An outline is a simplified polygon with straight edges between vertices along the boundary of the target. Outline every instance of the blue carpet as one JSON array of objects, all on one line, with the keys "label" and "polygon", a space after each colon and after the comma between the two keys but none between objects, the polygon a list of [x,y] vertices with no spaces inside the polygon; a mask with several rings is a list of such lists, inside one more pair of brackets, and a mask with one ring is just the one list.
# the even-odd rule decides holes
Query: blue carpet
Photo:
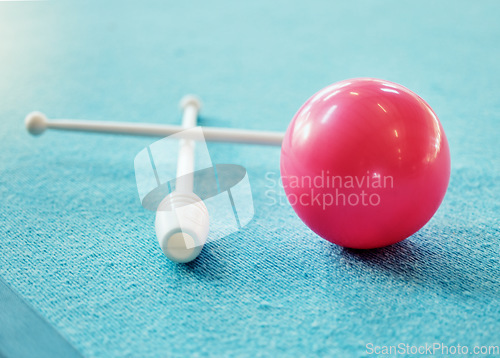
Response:
[{"label": "blue carpet", "polygon": [[[368,357],[367,345],[432,344],[479,346],[500,345],[499,131],[500,115],[500,46],[499,1],[445,1],[439,2],[357,1],[340,3],[331,1],[173,2],[0,2],[0,277],[85,357],[309,356]],[[244,230],[207,245],[198,260],[186,266],[167,262],[154,237],[154,214],[141,207],[136,190],[133,163],[136,154],[156,139],[92,134],[49,132],[38,138],[29,137],[22,124],[25,114],[38,109],[51,117],[179,124],[178,101],[185,93],[197,93],[204,102],[201,121],[205,125],[284,131],[296,110],[313,93],[331,83],[351,77],[379,77],[399,83],[421,95],[436,111],[448,136],[452,157],[451,184],[441,207],[427,226],[404,242],[384,249],[365,251],[344,250],[317,237],[294,214],[279,187],[270,188],[279,174],[279,149],[247,145],[209,144],[214,163],[235,163],[247,168],[254,198],[255,218]],[[0,335],[10,330],[1,324]],[[17,345],[29,344],[20,337]]]}]

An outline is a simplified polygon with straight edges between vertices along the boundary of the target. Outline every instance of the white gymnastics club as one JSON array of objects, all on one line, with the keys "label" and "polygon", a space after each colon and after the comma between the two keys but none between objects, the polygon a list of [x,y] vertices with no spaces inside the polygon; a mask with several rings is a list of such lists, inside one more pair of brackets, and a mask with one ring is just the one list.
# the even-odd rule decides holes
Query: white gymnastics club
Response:
[{"label": "white gymnastics club", "polygon": [[[169,136],[185,130],[183,126],[139,123],[96,121],[74,120],[58,119],[60,120],[48,120],[44,114],[39,112],[33,112],[28,114],[25,120],[25,124],[28,131],[33,135],[40,135],[47,129],[108,133],[134,135],[144,136],[163,137]],[[244,130],[228,128],[206,127],[202,127],[205,141],[241,143],[282,146],[281,145],[285,133],[266,131]],[[189,136],[189,131],[180,135]]]},{"label": "white gymnastics club", "polygon": [[[193,192],[194,175],[194,160],[195,140],[182,138],[179,142],[179,153],[178,158],[175,190],[164,198],[159,205],[156,214],[155,226],[157,238],[164,254],[171,260],[175,262],[184,263],[194,260],[200,253],[206,241],[209,231],[209,215],[208,210],[203,201]],[[186,96],[181,100],[180,105],[183,110],[182,128],[187,129],[196,127],[198,112],[201,106],[200,100],[193,96]]]}]

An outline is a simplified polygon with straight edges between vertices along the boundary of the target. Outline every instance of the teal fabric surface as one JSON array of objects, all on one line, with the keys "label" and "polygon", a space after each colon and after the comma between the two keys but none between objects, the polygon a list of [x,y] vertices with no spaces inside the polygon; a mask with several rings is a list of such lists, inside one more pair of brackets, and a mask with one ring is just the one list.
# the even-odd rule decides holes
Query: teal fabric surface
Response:
[{"label": "teal fabric surface", "polygon": [[[339,2],[325,1],[179,2],[0,2],[0,276],[85,357],[309,356],[368,357],[366,345],[421,345],[439,343],[450,346],[500,345],[499,131],[500,113],[499,1]],[[342,249],[314,235],[294,214],[280,188],[272,187],[279,176],[279,149],[249,145],[209,144],[214,163],[237,163],[247,169],[254,197],[255,218],[244,230],[207,245],[196,262],[180,266],[165,259],[155,239],[153,213],[142,208],[136,192],[133,161],[138,152],[157,139],[93,134],[49,132],[37,139],[26,134],[22,118],[33,109],[45,112],[49,117],[179,124],[178,100],[186,93],[195,93],[203,99],[202,125],[284,131],[296,110],[313,93],[331,83],[348,78],[368,76],[399,82],[422,96],[435,109],[448,136],[452,157],[451,181],[445,200],[433,219],[422,230],[400,244],[378,250],[360,251]]]}]

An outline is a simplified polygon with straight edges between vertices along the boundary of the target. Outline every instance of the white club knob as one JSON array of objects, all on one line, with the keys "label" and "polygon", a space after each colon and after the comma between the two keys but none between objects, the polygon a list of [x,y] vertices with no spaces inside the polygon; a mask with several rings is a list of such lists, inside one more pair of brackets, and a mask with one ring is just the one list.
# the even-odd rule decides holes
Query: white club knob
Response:
[{"label": "white club knob", "polygon": [[194,260],[200,253],[207,239],[209,231],[209,213],[203,201],[193,193],[172,192],[160,204],[157,210],[155,223],[156,235],[160,246],[163,252],[170,260],[180,263],[185,263]]},{"label": "white club knob", "polygon": [[47,127],[47,119],[46,117],[43,113],[35,111],[28,114],[25,119],[25,124],[26,128],[30,134],[35,135],[39,135],[43,133]]}]

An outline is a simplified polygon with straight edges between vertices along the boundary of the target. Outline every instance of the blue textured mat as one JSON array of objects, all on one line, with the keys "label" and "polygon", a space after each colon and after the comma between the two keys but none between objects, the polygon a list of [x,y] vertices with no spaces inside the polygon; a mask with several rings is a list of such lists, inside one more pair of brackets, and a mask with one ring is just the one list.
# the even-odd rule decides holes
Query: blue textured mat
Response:
[{"label": "blue textured mat", "polygon": [[[216,2],[0,2],[0,276],[85,357],[302,356],[368,357],[366,345],[425,344],[500,345],[499,162],[500,85],[499,2],[425,1],[404,4],[396,1],[335,3],[330,1],[272,2],[258,0],[247,3]],[[237,163],[247,168],[256,206],[255,219],[240,232],[206,246],[197,262],[177,266],[164,258],[154,236],[154,214],[141,208],[136,191],[133,164],[134,156],[155,139],[51,132],[32,139],[23,129],[23,117],[35,108],[54,118],[78,118],[179,124],[177,102],[186,93],[197,93],[204,101],[202,124],[208,125],[284,131],[296,110],[312,93],[337,80],[363,76],[378,77],[403,84],[426,99],[440,117],[450,143],[452,162],[451,184],[441,208],[427,226],[406,241],[384,249],[363,252],[342,249],[317,237],[297,218],[273,180],[279,176],[279,149],[246,145],[210,144],[214,163]],[[0,335],[10,327],[0,325]]]}]

